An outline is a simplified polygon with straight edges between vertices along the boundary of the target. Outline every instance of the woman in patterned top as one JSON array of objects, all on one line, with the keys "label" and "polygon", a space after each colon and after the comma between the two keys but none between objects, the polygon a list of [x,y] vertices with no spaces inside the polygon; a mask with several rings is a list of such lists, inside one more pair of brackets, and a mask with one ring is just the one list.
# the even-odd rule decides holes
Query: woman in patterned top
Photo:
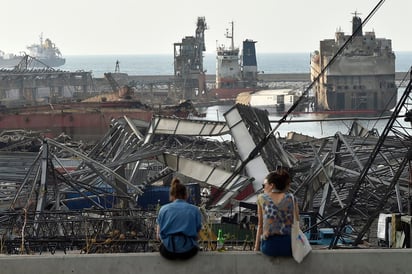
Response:
[{"label": "woman in patterned top", "polygon": [[257,201],[258,209],[258,227],[255,244],[255,251],[260,251],[264,254],[270,256],[292,256],[291,243],[291,229],[293,221],[293,195],[287,192],[291,182],[290,174],[285,169],[279,169],[279,170],[271,172],[265,177],[263,187],[264,193],[258,195]]}]

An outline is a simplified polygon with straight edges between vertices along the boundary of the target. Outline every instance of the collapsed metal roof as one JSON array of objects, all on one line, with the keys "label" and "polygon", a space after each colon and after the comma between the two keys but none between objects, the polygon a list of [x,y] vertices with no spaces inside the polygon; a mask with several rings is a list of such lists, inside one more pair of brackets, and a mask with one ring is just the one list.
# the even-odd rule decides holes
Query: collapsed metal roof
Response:
[{"label": "collapsed metal roof", "polygon": [[[290,138],[278,138],[274,133],[265,111],[236,104],[224,114],[226,122],[219,122],[155,116],[149,126],[145,127],[129,118],[114,120],[108,132],[90,149],[84,151],[50,139],[44,139],[39,153],[30,153],[30,163],[26,162],[25,173],[16,173],[20,178],[11,178],[8,172],[1,173],[2,186],[8,185],[8,190],[2,193],[2,201],[8,201],[14,210],[21,208],[35,208],[37,212],[50,207],[59,208],[66,202],[61,193],[73,192],[80,193],[82,198],[89,198],[91,193],[101,198],[116,195],[116,208],[133,208],[137,197],[142,194],[147,186],[174,176],[183,177],[187,181],[200,183],[203,187],[216,189],[207,204],[209,209],[220,209],[242,202],[254,202],[261,189],[261,183],[268,172],[281,166],[290,170],[293,180],[290,190],[298,196],[301,209],[305,211],[315,211],[325,220],[334,220],[337,227],[350,222],[363,232],[379,212],[407,212],[409,208],[411,127],[402,120],[405,116],[410,120],[410,82],[402,98],[381,135],[374,131],[363,128],[355,121],[349,133],[338,132],[328,138],[313,138],[292,134]],[[60,155],[68,155],[78,160],[78,165],[67,171]],[[152,165],[160,166],[161,170],[142,176],[142,168]],[[3,153],[1,158],[12,159],[23,159],[21,155]],[[14,186],[14,198],[10,199],[12,190]],[[115,194],[108,192],[107,188],[113,189]],[[64,172],[56,171],[59,166]]]}]

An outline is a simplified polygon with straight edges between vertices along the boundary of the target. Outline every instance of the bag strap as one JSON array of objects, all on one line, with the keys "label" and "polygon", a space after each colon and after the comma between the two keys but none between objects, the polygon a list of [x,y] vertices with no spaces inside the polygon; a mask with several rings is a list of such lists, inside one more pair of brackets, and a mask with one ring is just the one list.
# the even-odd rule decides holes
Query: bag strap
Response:
[{"label": "bag strap", "polygon": [[296,205],[296,200],[293,194],[291,194],[293,203],[293,222],[297,222],[298,219],[299,221],[297,214],[296,208],[297,204]]}]

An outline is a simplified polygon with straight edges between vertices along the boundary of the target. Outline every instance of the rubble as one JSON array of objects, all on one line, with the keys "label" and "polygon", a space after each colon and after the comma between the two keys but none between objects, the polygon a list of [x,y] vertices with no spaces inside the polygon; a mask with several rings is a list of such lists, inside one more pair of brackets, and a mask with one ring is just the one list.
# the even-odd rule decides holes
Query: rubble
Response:
[{"label": "rubble", "polygon": [[[203,196],[201,206],[207,220],[207,214],[217,214],[231,210],[237,211],[239,203],[253,204],[261,189],[261,183],[268,172],[279,167],[287,168],[294,178],[290,189],[298,198],[301,211],[314,212],[319,216],[319,226],[326,222],[336,228],[336,238],[344,225],[349,224],[354,228],[357,241],[374,238],[368,232],[371,224],[380,212],[410,212],[410,168],[411,126],[403,121],[405,110],[410,110],[410,91],[412,86],[410,82],[383,132],[363,128],[355,121],[348,133],[337,132],[332,136],[320,138],[290,133],[286,139],[276,136],[266,111],[236,104],[224,114],[226,122],[207,121],[200,118],[188,119],[155,115],[149,125],[127,118],[113,120],[108,132],[91,147],[74,147],[52,139],[44,138],[38,151],[25,154],[9,154],[0,151],[0,157],[5,163],[20,162],[19,172],[6,168],[0,174],[2,212],[0,216],[3,237],[12,246],[16,238],[23,242],[41,238],[45,241],[59,237],[66,247],[74,237],[87,249],[85,233],[101,242],[114,238],[106,235],[118,229],[130,243],[143,242],[141,250],[150,250],[154,234],[154,221],[155,211],[147,211],[136,218],[137,200],[150,186],[158,185],[167,186],[172,176],[180,176],[184,182],[199,184],[207,196]],[[110,217],[97,218],[101,224],[97,225],[87,216],[71,209],[68,205],[74,200],[89,201],[90,207],[82,210],[96,210],[101,213],[111,212]],[[138,233],[130,227],[138,227],[147,222],[151,222],[150,232],[127,238]],[[62,155],[77,162],[70,167],[64,164]],[[51,229],[48,220],[53,217],[58,229]],[[68,230],[67,226],[70,220],[78,220],[71,225],[77,229]],[[124,217],[120,222],[116,217],[120,215]],[[92,227],[106,227],[104,231]],[[27,234],[25,240],[18,237]]]}]

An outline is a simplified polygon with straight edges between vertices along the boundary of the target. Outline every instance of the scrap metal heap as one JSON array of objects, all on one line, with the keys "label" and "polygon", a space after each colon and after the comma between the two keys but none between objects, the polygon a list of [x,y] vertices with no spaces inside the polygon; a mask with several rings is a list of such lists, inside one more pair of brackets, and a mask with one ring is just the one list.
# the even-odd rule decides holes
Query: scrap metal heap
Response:
[{"label": "scrap metal heap", "polygon": [[[352,242],[355,246],[368,241],[373,244],[372,226],[380,213],[396,212],[411,215],[412,105],[412,79],[409,80],[382,133],[364,128],[356,121],[348,133],[337,132],[334,136],[319,139],[292,133],[288,138],[277,137],[276,131],[302,100],[297,100],[273,128],[266,112],[241,105],[235,105],[224,114],[226,122],[180,119],[175,117],[153,116],[150,126],[126,117],[113,121],[109,130],[93,147],[87,148],[46,138],[34,137],[38,152],[10,153],[6,145],[2,147],[0,181],[0,218],[1,252],[14,253],[75,248],[79,248],[85,253],[110,252],[149,251],[157,247],[154,241],[156,210],[142,210],[138,205],[139,200],[151,186],[158,184],[167,185],[172,176],[178,176],[186,183],[196,183],[211,192],[199,204],[205,217],[204,230],[208,228],[209,213],[216,215],[244,205],[252,214],[257,196],[262,190],[261,184],[268,172],[283,166],[289,170],[293,179],[289,190],[297,196],[301,212],[310,212],[316,215],[316,227],[327,225],[333,228],[334,236],[329,248],[335,248],[346,235],[348,224],[354,229]],[[204,49],[204,31],[207,27],[203,18],[199,17],[196,37],[188,37],[180,44],[175,44],[175,80],[183,86],[186,95],[198,88],[202,92],[201,77],[203,71],[201,54]],[[349,37],[302,95],[307,92],[344,50],[353,37]],[[197,52],[184,52],[186,43],[197,45]],[[74,162],[69,170],[66,160]],[[396,98],[388,98],[388,102],[395,102]]]},{"label": "scrap metal heap", "polygon": [[[87,152],[51,139],[43,139],[39,153],[29,153],[31,161],[27,173],[11,178],[5,169],[1,179],[2,186],[9,186],[2,196],[2,202],[11,206],[3,211],[0,220],[9,253],[26,252],[34,249],[79,247],[85,252],[113,252],[148,251],[153,249],[156,211],[140,210],[136,204],[136,198],[143,194],[148,187],[159,182],[167,183],[171,176],[181,176],[187,182],[194,182],[213,190],[204,205],[204,210],[216,213],[237,205],[241,202],[254,203],[261,190],[261,183],[268,172],[281,166],[290,170],[293,180],[290,190],[298,197],[301,210],[315,212],[319,218],[319,227],[327,222],[336,228],[337,237],[343,237],[343,224],[349,224],[355,229],[357,237],[362,240],[379,212],[408,212],[410,205],[410,168],[411,126],[403,120],[412,121],[410,92],[412,85],[410,81],[404,94],[382,134],[378,135],[375,131],[362,128],[357,122],[346,135],[340,132],[326,138],[278,138],[272,133],[272,128],[266,112],[241,105],[235,105],[225,113],[226,122],[181,119],[172,117],[155,116],[148,127],[126,118],[114,120],[107,134]],[[74,170],[67,170],[62,161],[62,155],[78,158],[78,164]],[[88,209],[74,210],[69,208],[71,203],[80,200],[88,200],[92,206]],[[142,176],[142,168],[151,165],[160,165],[162,170]],[[232,141],[220,141],[205,137],[219,137],[232,136]],[[5,200],[14,192],[14,199]]]},{"label": "scrap metal heap", "polygon": [[[44,139],[39,152],[27,153],[33,161],[24,162],[26,173],[11,179],[8,177],[7,168],[2,175],[1,181],[4,191],[8,187],[1,197],[3,211],[0,219],[2,230],[8,253],[27,252],[46,248],[50,245],[64,249],[75,246],[80,247],[86,252],[105,252],[112,251],[113,245],[104,249],[105,242],[114,240],[113,233],[121,238],[124,245],[117,247],[116,252],[149,250],[148,241],[154,239],[154,219],[157,212],[145,211],[136,208],[136,198],[143,193],[144,188],[172,173],[171,169],[165,166],[160,172],[142,177],[142,170],[138,167],[155,164],[153,158],[158,157],[166,159],[169,154],[179,153],[187,157],[194,157],[219,165],[234,157],[230,143],[223,143],[196,138],[192,140],[187,137],[164,132],[160,136],[157,131],[162,129],[162,122],[176,120],[180,126],[185,123],[176,118],[155,117],[156,132],[152,132],[152,144],[147,142],[137,128],[145,124],[139,125],[140,120],[135,123],[125,116],[122,120],[114,121],[109,131],[94,147],[86,152],[81,149],[49,139]],[[204,122],[188,121],[190,128],[202,128],[205,134],[216,135],[225,131],[225,124],[210,122],[206,128]],[[73,210],[73,202],[86,199],[92,208],[80,210]],[[78,161],[73,170],[69,170],[63,161],[62,154]],[[143,227],[151,233],[142,233],[139,227]],[[212,154],[219,155],[220,159],[213,159]],[[6,159],[12,155],[4,154]],[[175,128],[174,132],[179,132],[179,128]],[[20,237],[22,229],[24,237]],[[9,205],[8,210],[3,207]],[[100,243],[102,247],[97,248]]]},{"label": "scrap metal heap", "polygon": [[[19,106],[36,105],[48,103],[54,103],[68,100],[69,96],[78,97],[87,97],[92,92],[94,92],[93,81],[91,72],[77,71],[79,72],[70,72],[49,68],[35,69],[18,66],[13,69],[0,69],[0,104],[7,106]],[[8,105],[12,103],[14,105]]]},{"label": "scrap metal heap", "polygon": [[[331,244],[335,247],[339,238],[344,237],[344,228],[348,223],[354,228],[355,244],[360,244],[366,239],[372,242],[374,235],[367,235],[379,212],[393,212],[410,213],[410,189],[411,133],[412,109],[410,96],[412,85],[410,80],[404,93],[382,133],[363,128],[356,121],[348,133],[337,132],[334,136],[318,139],[295,135],[289,138],[277,138],[265,111],[236,104],[224,114],[226,122],[182,119],[172,117],[154,116],[149,126],[127,118],[113,120],[111,127],[104,137],[90,149],[84,150],[50,139],[43,139],[39,152],[30,154],[32,161],[25,174],[20,173],[13,177],[6,171],[1,173],[1,181],[4,191],[1,195],[2,205],[9,204],[8,209],[3,211],[0,218],[2,236],[9,253],[26,252],[33,249],[79,247],[85,252],[113,252],[148,251],[155,248],[154,239],[156,210],[139,210],[136,200],[153,184],[167,184],[172,176],[179,176],[186,182],[194,183],[211,190],[211,194],[201,206],[204,212],[226,212],[242,203],[254,204],[264,178],[269,171],[282,167],[288,168],[294,179],[290,189],[298,198],[301,211],[314,212],[318,217],[318,226],[331,225],[335,228],[336,240]],[[77,159],[78,163],[72,171],[63,162],[62,154]],[[73,211],[73,201],[89,201],[90,208]],[[151,166],[161,167],[154,172],[144,173]],[[222,136],[226,136],[226,141],[218,141]]]}]

